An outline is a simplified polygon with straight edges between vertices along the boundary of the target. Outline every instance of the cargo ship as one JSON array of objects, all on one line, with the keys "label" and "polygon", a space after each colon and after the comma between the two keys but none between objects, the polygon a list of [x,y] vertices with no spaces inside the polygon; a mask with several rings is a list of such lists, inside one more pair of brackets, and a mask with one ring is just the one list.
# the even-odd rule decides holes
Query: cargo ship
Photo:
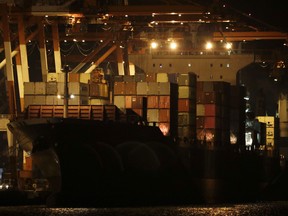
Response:
[{"label": "cargo ship", "polygon": [[35,118],[14,120],[8,123],[8,128],[15,138],[20,147],[32,157],[34,168],[34,173],[48,180],[49,188],[45,202],[47,206],[100,206],[105,207],[128,206],[167,205],[203,203],[243,202],[260,200],[264,198],[271,182],[281,173],[278,158],[249,151],[241,152],[226,148],[212,148],[208,142],[203,146],[196,146],[189,148],[181,148],[176,140],[169,136],[165,136],[159,127],[133,122],[123,121],[123,118],[118,118],[114,121],[105,119],[99,120],[68,118],[58,118]]},{"label": "cargo ship", "polygon": [[[104,77],[99,78],[99,71],[88,74],[90,83],[82,83],[79,79],[82,74],[65,74],[65,82],[33,82],[25,83],[25,102],[26,108],[21,118],[13,120],[8,124],[8,129],[24,153],[23,167],[27,172],[20,171],[19,180],[24,187],[28,179],[46,179],[48,183],[44,201],[49,206],[111,206],[154,205],[256,201],[268,197],[267,193],[276,180],[282,175],[279,158],[277,142],[277,118],[265,116],[256,121],[252,114],[246,113],[245,90],[244,86],[236,86],[224,81],[197,81],[196,73],[162,73],[148,74],[139,80],[140,76],[115,76],[113,84],[103,81]],[[267,145],[267,139],[276,141]],[[28,161],[33,164],[27,169]],[[64,95],[58,99],[57,94]],[[77,97],[69,99],[72,94]],[[267,138],[267,130],[271,136]],[[247,139],[246,133],[251,135]]]}]

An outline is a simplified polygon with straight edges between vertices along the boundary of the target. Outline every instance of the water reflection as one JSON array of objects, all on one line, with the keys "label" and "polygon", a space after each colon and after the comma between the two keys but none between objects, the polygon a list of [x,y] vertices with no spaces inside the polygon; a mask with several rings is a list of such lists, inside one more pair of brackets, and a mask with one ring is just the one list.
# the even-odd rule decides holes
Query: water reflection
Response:
[{"label": "water reflection", "polygon": [[185,206],[163,207],[154,207],[132,208],[47,208],[44,206],[28,206],[6,207],[0,207],[0,215],[3,216],[21,215],[26,216],[86,216],[110,216],[114,215],[121,216],[186,216],[201,215],[205,216],[209,215],[242,216],[253,216],[257,215],[262,216],[281,216],[287,215],[288,211],[288,201],[281,202],[268,202],[249,204],[244,204],[205,206]]}]

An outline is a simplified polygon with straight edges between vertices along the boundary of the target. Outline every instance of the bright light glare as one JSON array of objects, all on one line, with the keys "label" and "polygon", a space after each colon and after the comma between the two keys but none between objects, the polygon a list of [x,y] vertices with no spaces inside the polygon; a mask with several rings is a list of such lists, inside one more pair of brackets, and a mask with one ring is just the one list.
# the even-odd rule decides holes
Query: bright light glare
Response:
[{"label": "bright light glare", "polygon": [[206,47],[207,50],[209,50],[213,48],[213,44],[211,42],[207,42],[205,47]]},{"label": "bright light glare", "polygon": [[75,98],[75,97],[72,93],[70,96],[71,99]]},{"label": "bright light glare", "polygon": [[232,48],[232,43],[226,43],[225,46],[226,49],[229,50]]},{"label": "bright light glare", "polygon": [[154,49],[156,49],[158,47],[158,43],[156,42],[152,42],[151,44],[151,48]]},{"label": "bright light glare", "polygon": [[170,45],[171,50],[172,49],[176,49],[177,47],[177,43],[175,42],[171,42]]}]

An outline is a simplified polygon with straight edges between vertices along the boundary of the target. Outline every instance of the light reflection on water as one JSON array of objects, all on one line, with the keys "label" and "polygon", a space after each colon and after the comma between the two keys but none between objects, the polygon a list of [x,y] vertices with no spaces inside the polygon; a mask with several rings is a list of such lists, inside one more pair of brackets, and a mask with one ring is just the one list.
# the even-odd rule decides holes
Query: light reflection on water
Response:
[{"label": "light reflection on water", "polygon": [[28,206],[6,207],[0,207],[0,216],[6,216],[18,215],[27,216],[93,216],[155,216],[188,216],[201,215],[205,216],[208,215],[235,216],[233,215],[253,216],[257,215],[262,216],[284,216],[288,215],[288,201],[283,201],[279,202],[268,202],[249,204],[237,204],[201,206],[185,206],[163,207],[152,207],[130,208],[47,208],[43,206]]}]

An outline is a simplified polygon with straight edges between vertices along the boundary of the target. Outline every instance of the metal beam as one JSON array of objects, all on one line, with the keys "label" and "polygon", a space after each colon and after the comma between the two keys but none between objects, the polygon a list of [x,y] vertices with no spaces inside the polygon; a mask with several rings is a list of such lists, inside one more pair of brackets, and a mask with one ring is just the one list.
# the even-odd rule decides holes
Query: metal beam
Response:
[{"label": "metal beam", "polygon": [[246,40],[244,41],[261,40],[282,40],[280,39],[287,40],[288,38],[288,33],[276,32],[262,32],[258,31],[260,32],[214,32],[212,38],[213,36],[213,41],[219,41],[223,40],[232,41],[241,41]]}]

